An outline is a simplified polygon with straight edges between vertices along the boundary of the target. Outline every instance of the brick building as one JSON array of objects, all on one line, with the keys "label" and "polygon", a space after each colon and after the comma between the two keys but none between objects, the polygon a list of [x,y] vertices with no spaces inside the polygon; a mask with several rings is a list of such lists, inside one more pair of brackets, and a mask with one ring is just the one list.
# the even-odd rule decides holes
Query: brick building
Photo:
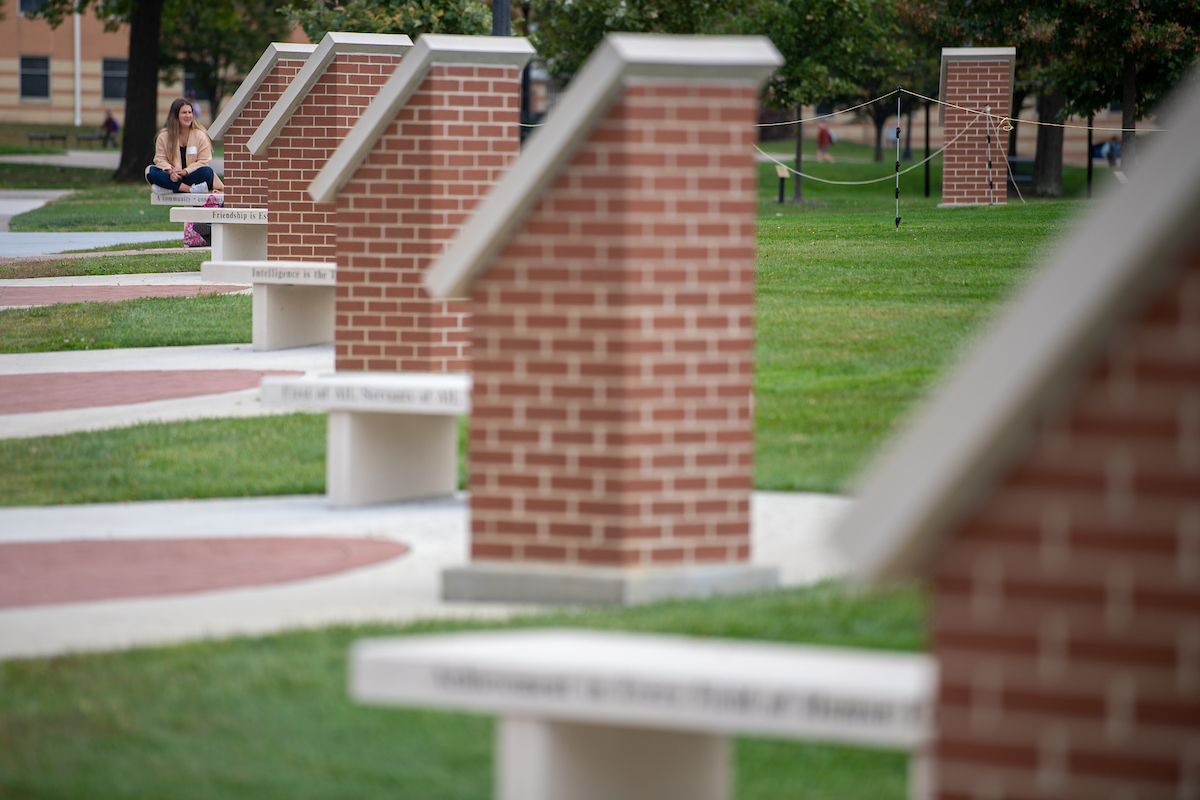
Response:
[{"label": "brick building", "polygon": [[471,297],[474,387],[471,438],[472,564],[445,574],[444,595],[456,599],[628,602],[658,596],[738,590],[772,584],[774,572],[749,566],[749,503],[752,486],[754,237],[758,182],[753,150],[759,84],[781,60],[769,41],[759,38],[610,35],[591,57],[545,126],[539,130],[425,280],[434,297]]},{"label": "brick building", "polygon": [[928,795],[946,800],[1053,798],[1172,800],[1200,797],[1200,225],[1200,155],[1193,132],[1200,128],[1200,94],[1192,93],[1170,118],[1171,131],[1058,251],[890,452],[869,472],[855,508],[837,537],[864,581],[921,576],[933,594],[930,643],[940,669],[935,745],[927,757]]}]

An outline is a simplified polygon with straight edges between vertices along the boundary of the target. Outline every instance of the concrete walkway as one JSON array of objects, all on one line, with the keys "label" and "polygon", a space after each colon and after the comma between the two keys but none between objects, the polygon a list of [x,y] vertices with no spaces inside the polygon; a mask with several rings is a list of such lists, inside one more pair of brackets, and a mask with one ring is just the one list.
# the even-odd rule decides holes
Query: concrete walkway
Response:
[{"label": "concrete walkway", "polygon": [[[0,508],[0,579],[16,574],[29,593],[0,591],[0,659],[133,647],[342,622],[399,621],[446,616],[490,618],[520,610],[497,604],[449,604],[438,598],[442,569],[468,562],[469,504],[465,495],[437,501],[342,509],[329,507],[323,495]],[[0,438],[19,439],[159,421],[280,413],[259,403],[257,381],[266,372],[319,373],[333,370],[332,345],[257,353],[247,344],[0,355]],[[850,502],[837,496],[758,492],[752,501],[754,563],[779,567],[784,585],[800,585],[845,572],[825,539]],[[105,278],[154,286],[179,276],[126,276]],[[41,285],[97,287],[105,282],[39,278]],[[120,579],[98,565],[121,563]]]}]

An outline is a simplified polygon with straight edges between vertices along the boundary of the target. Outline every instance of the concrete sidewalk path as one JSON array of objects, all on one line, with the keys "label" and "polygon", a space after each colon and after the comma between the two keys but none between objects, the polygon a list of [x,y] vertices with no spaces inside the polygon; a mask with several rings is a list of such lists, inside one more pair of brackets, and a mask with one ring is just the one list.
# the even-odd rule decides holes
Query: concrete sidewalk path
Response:
[{"label": "concrete sidewalk path", "polygon": [[[261,404],[258,384],[263,374],[316,374],[334,371],[333,345],[316,346],[273,351],[254,351],[250,344],[88,350],[0,355],[0,439],[26,438],[105,429],[142,423],[291,413],[293,409]],[[39,402],[43,404],[42,410],[27,410]],[[169,394],[163,395],[164,383],[170,386]]]},{"label": "concrete sidewalk path", "polygon": [[0,232],[0,258],[14,258],[62,253],[69,250],[83,250],[127,244],[167,241],[176,241],[182,244],[182,224],[179,231],[74,232]]},{"label": "concrete sidewalk path", "polygon": [[[34,552],[31,543],[55,543],[59,571],[75,552],[78,559],[90,558],[99,542],[135,542],[151,569],[158,562],[149,555],[169,551],[171,541],[202,549],[205,540],[213,551],[233,552],[229,541],[280,537],[288,548],[313,548],[302,539],[345,539],[348,547],[366,540],[404,545],[404,553],[328,574],[274,583],[139,598],[93,571],[94,587],[74,587],[96,598],[88,602],[21,604],[10,599],[0,610],[0,659],[156,645],[205,638],[264,633],[333,623],[379,621],[398,622],[441,617],[495,618],[523,609],[497,604],[444,603],[439,599],[442,569],[467,563],[470,511],[465,495],[445,500],[336,510],[318,496],[175,501],[0,509],[0,560]],[[801,585],[845,572],[826,546],[826,534],[850,505],[846,499],[832,496],[759,492],[752,499],[754,563],[780,566],[784,586]],[[183,584],[195,580],[194,571],[212,570],[221,554],[179,561],[172,566]],[[42,568],[45,580],[53,580],[54,566],[44,559],[29,568]]]},{"label": "concrete sidewalk path", "polygon": [[[69,150],[63,153],[37,154],[9,154],[0,156],[0,163],[34,164],[86,168],[92,168],[116,170],[120,162],[120,150]],[[223,157],[213,157],[208,164],[218,175],[223,175]]]}]

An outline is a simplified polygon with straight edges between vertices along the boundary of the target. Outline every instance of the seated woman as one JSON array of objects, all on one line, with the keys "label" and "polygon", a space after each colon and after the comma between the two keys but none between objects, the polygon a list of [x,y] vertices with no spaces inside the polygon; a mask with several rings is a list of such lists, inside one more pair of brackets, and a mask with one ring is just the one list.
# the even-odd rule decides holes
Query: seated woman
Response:
[{"label": "seated woman", "polygon": [[146,180],[152,184],[152,192],[163,194],[181,192],[207,193],[210,189],[220,191],[223,187],[219,179],[208,165],[212,157],[212,144],[206,130],[194,117],[193,109],[186,99],[180,98],[172,102],[165,126],[157,135],[154,163],[146,169]]}]

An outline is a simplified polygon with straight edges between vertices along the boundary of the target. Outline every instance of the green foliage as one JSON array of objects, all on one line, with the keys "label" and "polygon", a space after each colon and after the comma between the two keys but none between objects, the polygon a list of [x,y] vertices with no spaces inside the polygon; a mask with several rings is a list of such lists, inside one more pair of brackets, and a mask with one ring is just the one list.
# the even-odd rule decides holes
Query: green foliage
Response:
[{"label": "green foliage", "polygon": [[1086,116],[1122,99],[1122,72],[1127,55],[1136,63],[1137,118],[1144,118],[1196,62],[1200,47],[1200,0],[992,0],[906,0],[903,13],[917,25],[935,31],[948,40],[986,45],[1016,46],[1019,56],[1043,63],[1042,79],[1061,88],[1067,98],[1064,112]]},{"label": "green foliage", "polygon": [[5,488],[0,505],[25,505],[317,493],[325,491],[325,414],[294,414],[259,418],[204,420],[150,424],[78,434],[0,441],[0,482]]},{"label": "green foliage", "polygon": [[343,2],[328,2],[324,0],[298,0],[280,10],[290,22],[300,25],[312,42],[319,42],[329,31],[346,31],[391,34],[406,34],[414,39],[423,33],[486,35],[491,31],[490,5],[473,0],[347,0]]},{"label": "green foliage", "polygon": [[[494,725],[490,717],[357,705],[347,694],[347,653],[352,643],[363,636],[408,635],[472,629],[563,625],[907,650],[923,649],[926,605],[922,592],[911,587],[862,594],[828,582],[818,586],[752,595],[618,609],[549,612],[491,624],[474,621],[425,621],[404,625],[339,626],[260,637],[198,642],[174,647],[0,662],[0,796],[18,798],[127,798],[226,799],[415,798],[422,800],[478,800],[492,796]],[[797,798],[828,800],[904,800],[906,755],[797,742],[742,738],[737,740],[734,796],[742,800]]]},{"label": "green foliage", "polygon": [[286,39],[292,24],[281,15],[282,0],[164,0],[160,66],[165,75],[176,76],[179,70],[186,68],[194,74],[196,83],[206,92],[215,115],[221,100],[239,81],[238,77],[251,69],[271,42]]},{"label": "green foliage", "polygon": [[679,34],[714,34],[735,32],[738,28],[738,14],[753,15],[746,5],[735,0],[577,0],[539,0],[533,7],[531,39],[550,74],[562,80],[569,80],[580,68],[608,32],[625,32]]},{"label": "green foliage", "polygon": [[107,275],[174,272],[198,272],[203,261],[209,260],[210,252],[184,252],[177,253],[111,256],[101,256],[90,258],[77,258],[21,260],[0,264],[0,279],[59,277],[81,275]]}]

